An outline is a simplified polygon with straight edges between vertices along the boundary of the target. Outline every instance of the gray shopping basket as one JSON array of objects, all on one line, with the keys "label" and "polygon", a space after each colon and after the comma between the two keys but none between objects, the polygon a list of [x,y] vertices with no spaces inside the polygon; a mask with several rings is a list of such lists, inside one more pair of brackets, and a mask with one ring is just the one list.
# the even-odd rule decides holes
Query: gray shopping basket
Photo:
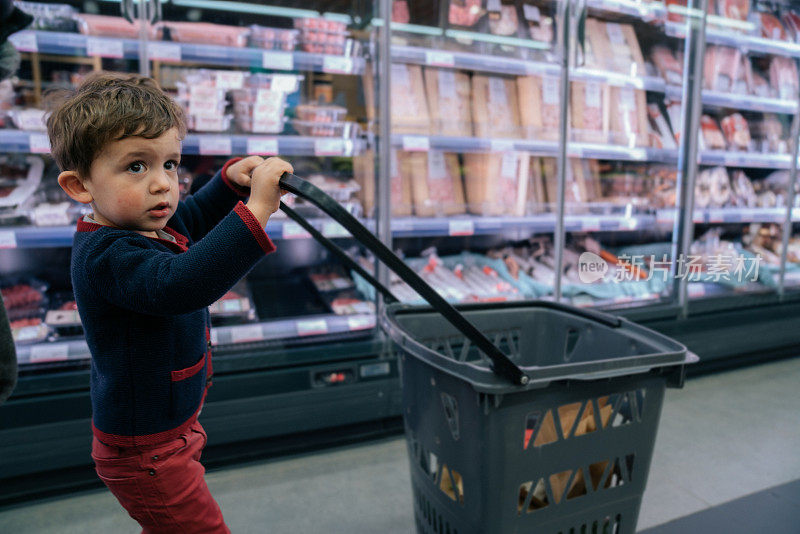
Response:
[{"label": "gray shopping basket", "polygon": [[423,534],[520,533],[585,534],[634,533],[649,467],[666,386],[683,387],[684,365],[698,361],[683,345],[655,332],[618,317],[555,303],[534,301],[452,306],[342,207],[310,183],[286,173],[280,186],[316,205],[343,226],[432,306],[413,307],[396,303],[392,293],[294,211],[283,204],[280,208],[391,301],[379,318],[380,326],[399,346],[404,415],[417,529]]}]

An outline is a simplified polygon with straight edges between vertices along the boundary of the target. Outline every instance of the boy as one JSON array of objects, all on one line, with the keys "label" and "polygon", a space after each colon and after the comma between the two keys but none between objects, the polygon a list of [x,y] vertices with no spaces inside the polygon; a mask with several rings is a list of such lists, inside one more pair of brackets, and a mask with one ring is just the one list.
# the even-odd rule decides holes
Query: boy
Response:
[{"label": "boy", "polygon": [[[205,484],[203,466],[198,462],[207,438],[197,418],[212,378],[208,305],[219,299],[265,255],[275,248],[263,229],[280,200],[279,177],[285,172],[293,172],[290,164],[276,158],[231,159],[209,183],[184,202],[179,202],[177,171],[185,128],[182,110],[147,77],[104,73],[89,78],[51,113],[47,125],[54,159],[62,171],[57,182],[71,198],[92,207],[92,213],[78,221],[72,252],[71,279],[92,359],[91,390],[94,435],[92,453],[98,475],[145,532],[229,533],[220,510]],[[246,205],[239,200],[249,194]]]}]

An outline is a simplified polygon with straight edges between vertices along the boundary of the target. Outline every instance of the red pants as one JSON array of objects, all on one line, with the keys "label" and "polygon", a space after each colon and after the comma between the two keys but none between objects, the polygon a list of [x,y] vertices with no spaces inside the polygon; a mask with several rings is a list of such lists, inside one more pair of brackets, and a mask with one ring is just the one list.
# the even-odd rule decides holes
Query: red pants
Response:
[{"label": "red pants", "polygon": [[175,533],[193,534],[198,533],[231,534],[224,522],[220,508],[210,493],[204,479],[205,468],[198,461],[208,438],[199,422],[195,422],[186,432],[173,441],[154,446],[130,448],[123,448],[106,445],[94,438],[92,454],[98,475],[126,510],[143,528],[142,534]]}]

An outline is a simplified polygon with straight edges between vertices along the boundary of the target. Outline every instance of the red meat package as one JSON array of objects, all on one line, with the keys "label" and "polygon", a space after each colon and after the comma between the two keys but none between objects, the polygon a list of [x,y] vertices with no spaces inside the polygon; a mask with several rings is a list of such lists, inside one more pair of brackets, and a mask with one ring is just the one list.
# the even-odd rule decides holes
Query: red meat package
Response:
[{"label": "red meat package", "polygon": [[660,74],[668,84],[675,85],[681,84],[682,80],[682,67],[670,49],[665,46],[657,45],[652,48],[651,55],[652,60]]},{"label": "red meat package", "polygon": [[722,129],[730,147],[743,150],[748,150],[751,141],[750,130],[747,122],[742,115],[738,113],[734,113],[724,118],[721,122]]},{"label": "red meat package", "polygon": [[788,36],[779,19],[771,14],[762,12],[758,14],[761,25],[761,32],[763,37],[776,40],[788,40]]},{"label": "red meat package", "polygon": [[608,91],[609,87],[597,82],[571,82],[571,102],[572,109],[571,120],[574,131],[574,141],[607,143],[609,127],[609,112]]},{"label": "red meat package", "polygon": [[721,46],[713,46],[706,49],[704,68],[704,88],[724,92],[733,92],[741,94],[747,94],[749,71],[749,64],[738,49]]},{"label": "red meat package", "polygon": [[401,23],[410,23],[410,16],[408,4],[407,0],[394,0],[392,3],[392,22]]},{"label": "red meat package", "polygon": [[701,124],[702,138],[705,149],[725,149],[726,146],[724,137],[717,124],[716,120],[707,115],[703,115],[701,119]]},{"label": "red meat package", "polygon": [[798,91],[798,73],[796,64],[794,59],[780,56],[775,56],[770,60],[769,71],[770,84],[774,95],[781,99],[794,100]]},{"label": "red meat package", "polygon": [[800,15],[799,15],[792,11],[787,11],[782,15],[782,20],[785,25],[787,30],[794,41],[797,42],[800,37]]},{"label": "red meat package", "polygon": [[745,21],[748,17],[750,0],[717,0],[717,6],[716,10],[719,15],[727,18]]}]

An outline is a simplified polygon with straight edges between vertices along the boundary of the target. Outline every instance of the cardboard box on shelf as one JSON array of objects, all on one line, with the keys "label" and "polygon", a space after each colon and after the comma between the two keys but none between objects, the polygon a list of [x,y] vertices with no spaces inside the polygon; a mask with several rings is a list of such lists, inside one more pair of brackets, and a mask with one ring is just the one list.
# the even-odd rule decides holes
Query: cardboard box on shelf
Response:
[{"label": "cardboard box on shelf", "polygon": [[430,116],[428,108],[421,66],[393,63],[391,77],[391,117],[393,133],[402,134],[430,135]]},{"label": "cardboard box on shelf", "polygon": [[621,24],[614,22],[604,22],[597,19],[589,18],[586,22],[586,34],[591,44],[596,63],[589,63],[587,58],[587,67],[597,69],[606,70],[631,76],[644,76],[646,72],[644,60],[634,29],[630,24]]},{"label": "cardboard box on shelf", "polygon": [[474,130],[477,137],[510,138],[518,138],[520,134],[519,111],[519,101],[517,95],[517,85],[515,79],[496,76],[488,76],[476,73],[472,78],[472,103]]},{"label": "cardboard box on shelf", "polygon": [[547,203],[548,202],[543,175],[543,159],[553,159],[549,158],[531,157],[529,165],[530,182],[529,187],[530,213],[540,213],[546,211]]},{"label": "cardboard box on shelf", "polygon": [[465,207],[460,165],[456,154],[433,150],[428,152],[398,152],[399,173],[411,183],[411,190],[415,215],[424,217],[433,216],[446,216],[465,213]]},{"label": "cardboard box on shelf", "polygon": [[471,84],[469,74],[448,69],[426,68],[424,74],[427,97],[431,119],[432,133],[441,135],[456,136],[472,136],[472,128]]},{"label": "cardboard box on shelf", "polygon": [[[371,151],[367,151],[362,154],[353,157],[354,178],[361,187],[357,194],[363,206],[367,216],[373,216],[375,204],[375,154]],[[391,151],[392,162],[390,170],[391,177],[390,182],[391,191],[390,196],[392,216],[408,216],[412,214],[412,197],[410,180],[401,174],[398,162],[398,153],[395,149]]]},{"label": "cardboard box on shelf", "polygon": [[552,140],[558,140],[560,110],[559,101],[559,79],[551,76],[530,75],[517,78],[517,86],[519,98],[519,113],[522,132],[525,138],[529,139]]},{"label": "cardboard box on shelf", "polygon": [[571,113],[571,125],[573,129],[572,139],[579,142],[608,143],[608,138],[610,117],[609,116],[609,86],[596,82],[576,82],[572,81],[570,95]]},{"label": "cardboard box on shelf", "polygon": [[623,87],[609,87],[610,97],[610,123],[611,137],[610,141],[614,144],[621,144],[631,146],[650,146],[649,137],[647,107],[645,91]]},{"label": "cardboard box on shelf", "polygon": [[464,175],[467,204],[470,213],[478,215],[505,215],[520,216],[525,215],[528,202],[529,172],[530,157],[527,153],[507,152],[500,154],[488,154],[470,153],[464,154]]}]

